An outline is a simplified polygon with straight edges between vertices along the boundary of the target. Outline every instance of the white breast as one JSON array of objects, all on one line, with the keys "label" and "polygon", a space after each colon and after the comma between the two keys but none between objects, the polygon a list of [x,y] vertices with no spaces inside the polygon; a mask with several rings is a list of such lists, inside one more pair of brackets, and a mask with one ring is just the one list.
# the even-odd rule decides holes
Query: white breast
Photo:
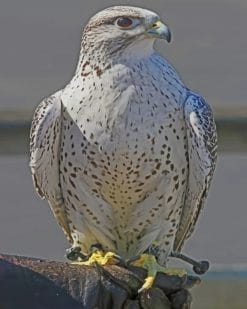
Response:
[{"label": "white breast", "polygon": [[[93,216],[105,218],[106,226],[113,226],[112,236],[119,250],[131,252],[130,239],[136,247],[136,239],[162,215],[163,220],[168,217],[172,208],[179,209],[185,184],[182,182],[185,176],[186,159],[184,150],[185,134],[182,109],[179,104],[179,100],[182,90],[182,85],[170,74],[161,79],[161,69],[153,70],[151,76],[150,71],[151,62],[139,72],[141,64],[133,70],[125,66],[115,68],[98,78],[93,77],[84,87],[77,87],[78,79],[69,89],[65,89],[62,99],[65,106],[64,115],[64,122],[63,157],[67,154],[67,158],[61,162],[63,168],[70,169],[67,162],[78,172],[72,181],[75,187],[71,187],[69,178],[64,177],[63,186],[75,192],[79,200],[87,200],[93,215],[85,213],[83,209],[73,197],[69,197],[69,201],[74,200],[75,208],[82,212],[84,219],[91,220]],[[173,190],[180,190],[178,201],[169,200]],[[148,243],[139,241],[140,251]],[[130,235],[123,240],[119,235]],[[178,182],[179,188],[175,189]]]}]

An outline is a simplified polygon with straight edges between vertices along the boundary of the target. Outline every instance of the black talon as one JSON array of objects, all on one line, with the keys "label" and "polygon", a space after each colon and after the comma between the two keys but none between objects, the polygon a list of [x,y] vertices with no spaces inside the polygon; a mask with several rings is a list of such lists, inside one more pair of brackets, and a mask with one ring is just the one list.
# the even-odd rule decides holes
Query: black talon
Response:
[{"label": "black talon", "polygon": [[149,254],[155,256],[157,260],[159,253],[159,249],[160,251],[159,247],[153,244],[149,246],[144,252],[144,254]]},{"label": "black talon", "polygon": [[94,253],[96,251],[104,251],[103,246],[101,244],[97,243],[92,245],[91,246],[91,253]]},{"label": "black talon", "polygon": [[81,248],[79,247],[73,247],[66,249],[66,256],[69,260],[74,261],[83,261],[88,257],[86,256],[81,253]]},{"label": "black talon", "polygon": [[193,265],[193,270],[196,274],[201,275],[207,272],[209,268],[210,265],[208,261],[200,261],[200,262],[193,260],[193,259],[182,254],[177,252],[173,252],[169,255],[172,257],[176,257],[175,258],[181,259],[186,262],[192,265]]},{"label": "black talon", "polygon": [[132,265],[131,264],[131,263],[141,258],[139,257],[142,255],[136,255],[138,256],[134,256],[130,258],[126,261],[126,265],[127,267]]},{"label": "black talon", "polygon": [[122,267],[126,267],[127,263],[121,256],[117,255],[115,255],[115,259],[116,258],[118,262],[117,261],[117,265]]}]

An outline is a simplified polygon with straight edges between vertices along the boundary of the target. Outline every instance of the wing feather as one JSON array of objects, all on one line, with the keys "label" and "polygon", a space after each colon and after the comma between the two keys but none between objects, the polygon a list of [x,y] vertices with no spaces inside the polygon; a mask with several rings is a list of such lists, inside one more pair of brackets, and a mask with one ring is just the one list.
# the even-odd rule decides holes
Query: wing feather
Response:
[{"label": "wing feather", "polygon": [[72,242],[69,225],[63,200],[63,196],[60,183],[59,164],[60,141],[62,114],[62,104],[60,99],[59,92],[48,98],[43,100],[39,105],[35,111],[31,127],[30,140],[30,156],[31,154],[30,164],[33,181],[37,192],[41,198],[46,198],[59,224],[63,229],[70,242],[71,240]]},{"label": "wing feather", "polygon": [[188,182],[185,198],[185,202],[174,244],[174,251],[180,251],[184,243],[185,239],[189,237],[193,231],[196,223],[203,207],[209,190],[215,168],[217,156],[217,136],[216,127],[212,111],[210,107],[202,97],[193,92],[189,91],[184,104],[184,115],[186,126],[187,134],[189,169]]}]

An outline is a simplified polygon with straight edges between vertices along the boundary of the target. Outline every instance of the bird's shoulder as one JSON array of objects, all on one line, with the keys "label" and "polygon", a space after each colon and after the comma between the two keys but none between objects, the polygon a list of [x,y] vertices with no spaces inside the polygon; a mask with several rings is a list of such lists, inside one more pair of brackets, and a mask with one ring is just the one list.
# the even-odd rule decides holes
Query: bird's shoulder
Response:
[{"label": "bird's shoulder", "polygon": [[217,133],[215,121],[212,109],[205,99],[200,95],[195,92],[188,90],[187,92],[187,96],[184,102],[184,115],[187,125],[189,143],[192,143],[196,145],[198,149],[198,154],[202,156],[211,157],[207,160],[214,162],[216,160],[217,150]]},{"label": "bird's shoulder", "polygon": [[43,99],[39,104],[35,110],[33,116],[31,125],[30,138],[31,153],[34,148],[42,146],[40,144],[42,141],[42,135],[46,133],[47,135],[49,130],[52,126],[53,120],[55,120],[60,117],[61,111],[61,91],[58,91],[50,96]]}]

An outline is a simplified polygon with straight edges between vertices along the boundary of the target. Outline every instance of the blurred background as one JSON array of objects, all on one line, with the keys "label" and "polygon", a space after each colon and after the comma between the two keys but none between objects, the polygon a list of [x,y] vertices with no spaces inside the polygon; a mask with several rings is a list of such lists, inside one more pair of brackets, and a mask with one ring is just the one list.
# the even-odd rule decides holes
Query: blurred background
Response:
[{"label": "blurred background", "polygon": [[195,290],[195,308],[247,308],[243,301],[247,288],[247,223],[246,191],[247,187],[247,104],[246,100],[247,46],[246,36],[247,22],[247,0],[174,0],[112,1],[92,0],[88,1],[76,0],[0,0],[0,36],[1,40],[0,59],[0,188],[1,204],[0,227],[0,252],[64,260],[64,252],[68,245],[62,232],[57,225],[46,202],[38,198],[33,187],[28,162],[28,137],[31,117],[35,108],[41,100],[63,86],[70,80],[77,62],[82,28],[93,14],[109,5],[126,4],[144,7],[156,11],[169,26],[173,34],[173,44],[157,43],[157,48],[177,69],[188,86],[202,94],[211,105],[216,115],[219,138],[219,158],[215,177],[207,204],[193,237],[186,243],[185,252],[199,259],[209,259],[213,265],[212,270],[201,287]]}]

